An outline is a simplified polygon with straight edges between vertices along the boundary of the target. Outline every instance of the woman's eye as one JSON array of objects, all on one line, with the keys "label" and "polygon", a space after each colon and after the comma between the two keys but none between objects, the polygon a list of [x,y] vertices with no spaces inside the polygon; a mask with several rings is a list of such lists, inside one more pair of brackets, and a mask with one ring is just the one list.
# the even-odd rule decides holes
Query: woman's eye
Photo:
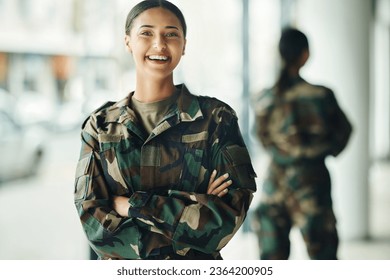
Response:
[{"label": "woman's eye", "polygon": [[146,36],[150,36],[153,34],[149,31],[143,31],[139,34],[141,35]]},{"label": "woman's eye", "polygon": [[172,33],[168,33],[167,32],[166,37],[178,37],[178,34],[173,32]]}]

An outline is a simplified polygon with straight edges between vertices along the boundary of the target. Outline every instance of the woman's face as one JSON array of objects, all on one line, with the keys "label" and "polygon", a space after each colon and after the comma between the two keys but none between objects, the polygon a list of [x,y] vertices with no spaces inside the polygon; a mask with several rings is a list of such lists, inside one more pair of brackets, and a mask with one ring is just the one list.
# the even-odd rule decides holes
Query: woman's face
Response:
[{"label": "woman's face", "polygon": [[178,64],[184,52],[186,42],[181,24],[178,18],[171,11],[161,8],[152,8],[143,12],[135,18],[130,31],[130,36],[126,35],[125,42],[128,49],[133,55],[138,74],[148,77],[164,78],[171,75]]}]

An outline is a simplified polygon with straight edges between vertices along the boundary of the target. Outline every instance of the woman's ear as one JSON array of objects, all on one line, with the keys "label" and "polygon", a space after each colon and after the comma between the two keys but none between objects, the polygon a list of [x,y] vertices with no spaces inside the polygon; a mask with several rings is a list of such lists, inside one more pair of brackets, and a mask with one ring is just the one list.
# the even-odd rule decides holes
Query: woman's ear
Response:
[{"label": "woman's ear", "polygon": [[186,41],[187,40],[185,40],[183,48],[182,55],[185,55]]},{"label": "woman's ear", "polygon": [[307,49],[303,50],[303,51],[300,58],[300,65],[298,66],[302,67],[306,63],[310,56],[310,53],[308,49]]},{"label": "woman's ear", "polygon": [[125,44],[126,50],[131,53],[132,53],[132,50],[130,44],[130,37],[129,35],[125,35]]}]

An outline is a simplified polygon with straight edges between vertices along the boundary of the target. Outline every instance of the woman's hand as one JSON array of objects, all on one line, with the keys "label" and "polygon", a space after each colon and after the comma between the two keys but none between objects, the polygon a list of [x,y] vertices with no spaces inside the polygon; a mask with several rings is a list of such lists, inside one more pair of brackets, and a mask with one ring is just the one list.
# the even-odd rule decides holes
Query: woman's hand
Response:
[{"label": "woman's hand", "polygon": [[208,187],[207,194],[211,194],[220,197],[224,196],[228,191],[228,187],[232,184],[232,180],[230,180],[226,181],[226,180],[229,176],[229,174],[227,173],[215,179],[218,171],[214,170],[211,175],[210,178]]},{"label": "woman's hand", "polygon": [[128,203],[129,198],[124,196],[113,196],[112,199],[112,206],[115,211],[121,216],[124,217],[128,217],[128,213],[130,205],[129,201]]}]

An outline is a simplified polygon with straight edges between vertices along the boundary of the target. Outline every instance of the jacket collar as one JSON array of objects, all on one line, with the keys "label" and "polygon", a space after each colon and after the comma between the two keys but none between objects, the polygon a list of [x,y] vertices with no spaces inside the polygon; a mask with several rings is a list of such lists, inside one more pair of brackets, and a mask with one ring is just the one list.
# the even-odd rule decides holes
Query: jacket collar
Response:
[{"label": "jacket collar", "polygon": [[[178,122],[191,122],[203,118],[203,115],[199,103],[197,96],[191,94],[187,88],[184,84],[180,84],[175,87],[181,91],[177,99],[176,103],[176,107],[173,114],[178,116]],[[128,96],[112,105],[108,110],[106,117],[106,122],[114,122],[126,124],[128,122],[136,122],[136,117],[134,111],[128,106],[130,98],[132,94],[131,92]],[[169,115],[172,116],[172,114]]]},{"label": "jacket collar", "polygon": [[203,118],[203,114],[200,108],[199,102],[197,97],[195,95],[191,94],[187,88],[184,84],[182,84],[177,86],[179,89],[181,86],[181,92],[178,98],[177,103],[177,110],[179,117],[180,121],[184,122],[188,122],[195,121],[195,120]]}]

